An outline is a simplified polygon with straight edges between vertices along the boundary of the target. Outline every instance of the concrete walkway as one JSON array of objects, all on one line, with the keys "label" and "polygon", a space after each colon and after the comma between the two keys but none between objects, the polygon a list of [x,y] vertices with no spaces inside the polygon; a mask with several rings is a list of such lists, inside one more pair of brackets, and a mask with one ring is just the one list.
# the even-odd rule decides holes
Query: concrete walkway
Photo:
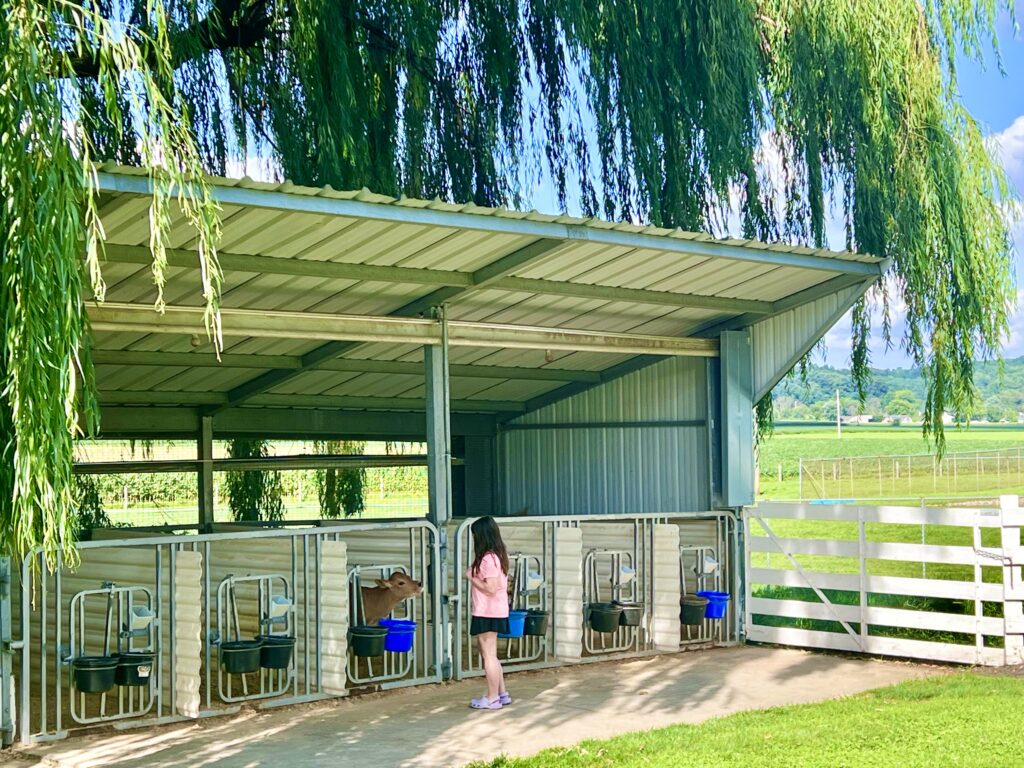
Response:
[{"label": "concrete walkway", "polygon": [[477,712],[467,709],[468,699],[480,694],[481,681],[410,689],[384,694],[205,720],[200,723],[126,732],[110,732],[27,749],[21,753],[54,768],[139,768],[157,766],[172,768],[307,768],[343,765],[414,768],[456,766],[501,755],[528,755],[546,748],[678,723],[694,723],[733,712],[836,698],[940,671],[904,663],[861,660],[782,649],[741,647],[513,675],[508,682],[516,703],[500,712]]}]

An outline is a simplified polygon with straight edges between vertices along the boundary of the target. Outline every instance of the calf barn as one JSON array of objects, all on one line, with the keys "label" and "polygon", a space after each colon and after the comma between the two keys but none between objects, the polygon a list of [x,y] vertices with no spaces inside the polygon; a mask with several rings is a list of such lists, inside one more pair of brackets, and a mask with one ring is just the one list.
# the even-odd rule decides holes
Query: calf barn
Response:
[{"label": "calf barn", "polygon": [[[211,178],[212,192],[223,211],[223,354],[206,342],[195,235],[179,215],[171,231],[164,313],[155,313],[149,244],[150,177],[136,169],[102,166],[98,174],[106,249],[107,302],[89,305],[103,439],[195,440],[196,460],[83,465],[78,472],[195,472],[200,492],[196,521],[171,533],[125,529],[102,531],[77,546],[77,566],[47,574],[38,553],[12,565],[11,646],[4,652],[2,695],[9,740],[43,741],[99,725],[137,727],[409,685],[429,684],[483,674],[469,637],[468,585],[462,576],[472,557],[471,520],[495,514],[511,553],[513,631],[499,645],[508,672],[742,642],[743,545],[739,511],[755,497],[753,406],[884,273],[885,264],[870,256],[712,237],[676,230],[281,184]],[[335,456],[217,459],[212,441],[228,439],[425,441],[430,503],[427,519],[286,522],[277,526],[215,523],[213,471],[357,467],[366,457]],[[367,623],[363,588],[387,581],[405,592],[381,604],[393,609],[386,628]]]}]

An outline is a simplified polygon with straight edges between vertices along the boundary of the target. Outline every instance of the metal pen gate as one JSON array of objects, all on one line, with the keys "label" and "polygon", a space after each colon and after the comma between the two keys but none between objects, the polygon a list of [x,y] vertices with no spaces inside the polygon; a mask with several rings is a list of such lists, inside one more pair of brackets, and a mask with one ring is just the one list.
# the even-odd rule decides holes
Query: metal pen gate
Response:
[{"label": "metal pen gate", "polygon": [[[545,593],[543,604],[548,611],[554,610],[553,596],[559,585],[554,563],[557,531],[567,528],[581,529],[585,543],[576,566],[580,573],[580,608],[574,630],[579,633],[579,656],[572,661],[583,662],[642,656],[655,653],[651,628],[654,587],[652,572],[654,525],[669,523],[680,525],[680,541],[706,541],[718,555],[720,573],[715,584],[727,590],[740,582],[735,567],[741,563],[739,528],[733,512],[713,512],[688,515],[622,515],[497,517],[511,558],[535,558]],[[469,635],[471,613],[469,586],[464,574],[473,561],[471,519],[461,522],[455,533],[455,568],[451,585],[454,621],[453,654],[456,679],[483,675],[482,663]],[[634,572],[628,584],[620,585],[619,595],[643,604],[644,614],[639,627],[625,627],[608,638],[588,627],[586,601],[604,599],[615,585],[610,579],[616,567],[599,561],[616,559]],[[499,653],[506,671],[535,669],[561,665],[553,650],[564,628],[551,621],[546,635],[534,646],[517,638],[499,639]],[[733,644],[740,636],[739,596],[735,595],[725,619],[707,622],[705,627],[689,637],[680,626],[679,647]],[[681,593],[686,589],[682,571],[685,555],[680,553],[678,566]],[[599,534],[600,526],[622,526],[614,532]],[[512,599],[522,601],[518,588]]]},{"label": "metal pen gate", "polygon": [[[347,674],[345,657],[337,654],[348,625],[348,581],[331,564],[334,542],[346,542],[350,558],[360,559],[360,547],[400,551],[424,577],[424,592],[415,609],[422,620],[417,630],[415,660],[399,675],[372,675],[359,684],[381,688],[439,682],[443,647],[440,617],[441,588],[432,582],[433,564],[440,561],[437,529],[426,521],[394,521],[293,529],[91,541],[78,544],[79,568],[48,573],[40,552],[25,557],[20,570],[19,638],[1,649],[20,651],[18,738],[25,744],[64,738],[74,728],[96,725],[131,728],[237,712],[243,702],[253,700],[263,708],[344,695],[343,682]],[[116,650],[101,639],[107,636],[125,640],[122,651],[143,649],[132,644],[132,616],[145,606],[152,634],[144,647],[154,655],[149,675],[130,689],[121,684],[104,692],[84,692],[76,679],[83,655]],[[220,658],[223,641],[272,630],[295,638],[294,652],[287,666],[241,674],[227,673]],[[95,595],[132,595],[132,601],[109,615]],[[0,628],[7,615],[0,600]],[[231,592],[251,588],[248,598]]]}]

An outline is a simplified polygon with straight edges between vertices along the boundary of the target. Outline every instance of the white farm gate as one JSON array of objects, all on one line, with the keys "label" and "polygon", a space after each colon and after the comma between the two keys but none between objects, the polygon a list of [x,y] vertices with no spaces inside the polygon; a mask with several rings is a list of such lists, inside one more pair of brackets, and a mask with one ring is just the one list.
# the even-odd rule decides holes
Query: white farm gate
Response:
[{"label": "white farm gate", "polygon": [[996,666],[1024,663],[1024,630],[1021,529],[1024,518],[1017,496],[1004,496],[998,509],[938,509],[934,508],[765,503],[745,510],[746,559],[745,616],[746,637],[749,641],[939,661]]}]

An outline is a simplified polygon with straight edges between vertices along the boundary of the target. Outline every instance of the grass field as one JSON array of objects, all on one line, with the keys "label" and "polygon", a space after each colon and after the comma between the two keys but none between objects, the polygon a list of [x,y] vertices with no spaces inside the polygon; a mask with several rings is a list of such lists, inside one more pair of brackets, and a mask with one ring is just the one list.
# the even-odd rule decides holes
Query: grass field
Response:
[{"label": "grass field", "polygon": [[1024,703],[1024,680],[966,673],[909,682],[832,702],[736,714],[694,726],[681,725],[599,741],[587,741],[571,748],[548,750],[528,759],[499,758],[489,763],[475,763],[472,768],[657,768],[758,767],[846,768],[933,768],[937,766],[995,766],[1019,764],[1021,752],[1020,706]]},{"label": "grass field", "polygon": [[[117,508],[106,510],[113,525],[140,526],[170,526],[195,524],[198,501],[185,505],[179,501],[170,504],[134,505],[126,509]],[[425,517],[427,513],[427,499],[423,497],[392,496],[382,497],[372,492],[364,498],[365,508],[363,513],[352,519],[368,520],[413,517]],[[319,519],[321,515],[320,504],[315,500],[299,500],[292,498],[284,498],[285,520],[304,520]],[[215,522],[230,522],[233,518],[227,504],[218,500],[215,509]]]},{"label": "grass field", "polygon": [[[865,457],[900,457],[902,472],[889,461],[874,462],[858,461],[835,462],[835,466],[814,464],[815,471],[807,473],[817,478],[819,468],[829,474],[818,483],[805,477],[804,497],[847,497],[878,500],[945,499],[993,497],[1003,493],[1024,494],[1024,461],[960,461],[954,470],[949,459],[936,477],[932,460],[923,454],[933,453],[933,447],[923,439],[920,426],[861,425],[844,427],[840,440],[833,426],[781,426],[759,447],[760,499],[800,499],[799,467],[801,458],[810,463],[820,459],[861,459]],[[947,455],[998,450],[1012,453],[1019,448],[1024,452],[1024,425],[976,425],[963,430],[951,428],[946,431]]]}]

